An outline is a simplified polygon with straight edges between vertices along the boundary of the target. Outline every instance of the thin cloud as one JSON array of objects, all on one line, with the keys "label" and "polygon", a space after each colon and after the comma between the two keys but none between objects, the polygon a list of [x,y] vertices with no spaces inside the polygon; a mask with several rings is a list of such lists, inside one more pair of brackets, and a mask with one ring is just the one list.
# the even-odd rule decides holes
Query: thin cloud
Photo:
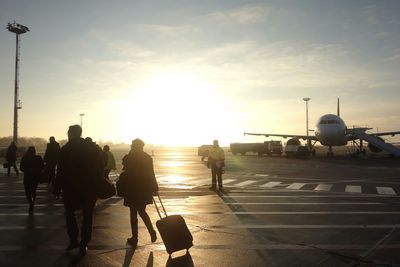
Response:
[{"label": "thin cloud", "polygon": [[213,22],[221,24],[245,24],[243,25],[259,23],[263,22],[271,11],[271,7],[267,5],[263,4],[259,4],[257,5],[247,5],[232,9],[221,11],[211,13],[204,17],[207,20],[213,21]]}]

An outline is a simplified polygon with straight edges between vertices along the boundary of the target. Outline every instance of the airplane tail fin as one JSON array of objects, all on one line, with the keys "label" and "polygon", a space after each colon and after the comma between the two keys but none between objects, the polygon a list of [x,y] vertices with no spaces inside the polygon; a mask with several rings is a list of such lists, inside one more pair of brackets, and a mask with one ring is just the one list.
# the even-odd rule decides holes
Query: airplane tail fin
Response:
[{"label": "airplane tail fin", "polygon": [[338,97],[337,102],[337,116],[340,117],[340,101]]}]

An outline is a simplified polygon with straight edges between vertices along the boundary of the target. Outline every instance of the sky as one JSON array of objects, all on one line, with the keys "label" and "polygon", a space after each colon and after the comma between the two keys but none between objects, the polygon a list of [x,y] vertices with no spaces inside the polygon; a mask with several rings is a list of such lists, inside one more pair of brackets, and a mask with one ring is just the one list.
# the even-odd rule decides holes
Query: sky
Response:
[{"label": "sky", "polygon": [[30,28],[30,32],[21,36],[20,95],[22,106],[20,111],[19,135],[61,139],[65,139],[68,125],[81,123],[79,114],[83,112],[83,136],[90,136],[95,140],[127,142],[139,137],[147,143],[166,145],[198,145],[210,143],[216,138],[222,143],[264,141],[264,137],[243,136],[243,132],[305,134],[305,102],[301,99],[309,96],[309,120],[311,129],[321,115],[336,112],[336,100],[340,98],[342,116],[348,127],[367,126],[379,131],[400,130],[399,118],[400,110],[400,0],[335,0],[207,1],[189,0],[172,1],[84,0],[80,1],[38,0],[0,0],[0,7],[0,82],[0,136],[12,136],[15,50],[15,36],[5,29],[8,22],[15,21]]}]

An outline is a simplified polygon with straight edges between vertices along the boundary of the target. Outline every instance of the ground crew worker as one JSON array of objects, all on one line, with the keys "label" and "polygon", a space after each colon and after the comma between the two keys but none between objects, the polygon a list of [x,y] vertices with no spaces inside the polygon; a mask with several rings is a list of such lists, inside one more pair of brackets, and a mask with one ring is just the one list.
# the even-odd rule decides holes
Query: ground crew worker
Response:
[{"label": "ground crew worker", "polygon": [[223,149],[219,146],[218,141],[219,140],[214,140],[213,143],[213,147],[209,149],[208,163],[208,167],[211,168],[212,180],[212,185],[209,189],[214,190],[216,189],[217,179],[218,177],[218,186],[220,191],[223,191],[222,176],[223,171],[225,166],[225,157]]},{"label": "ground crew worker", "polygon": [[110,147],[107,145],[106,144],[103,148],[104,158],[105,162],[104,173],[104,178],[109,179],[109,174],[111,170],[116,170],[116,164],[114,156],[110,150]]}]

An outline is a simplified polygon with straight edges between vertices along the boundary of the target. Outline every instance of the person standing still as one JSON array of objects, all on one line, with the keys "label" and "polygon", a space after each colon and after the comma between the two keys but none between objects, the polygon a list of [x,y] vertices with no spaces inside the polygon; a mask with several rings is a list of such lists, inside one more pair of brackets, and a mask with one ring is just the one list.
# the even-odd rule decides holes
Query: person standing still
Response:
[{"label": "person standing still", "polygon": [[48,184],[50,184],[54,186],[56,167],[57,165],[60,152],[60,147],[59,143],[56,142],[54,137],[52,135],[49,139],[49,143],[47,145],[44,157],[45,167],[45,172],[47,176],[48,180]]},{"label": "person standing still", "polygon": [[19,173],[17,166],[16,168],[17,152],[17,147],[15,142],[11,142],[10,146],[8,148],[6,153],[7,169],[7,176],[10,176],[10,171],[12,166],[13,167],[18,177]]},{"label": "person standing still", "polygon": [[29,215],[33,214],[34,205],[36,197],[36,192],[40,177],[43,167],[43,161],[40,155],[36,155],[36,148],[32,146],[28,148],[28,149],[25,155],[21,158],[20,169],[24,173],[24,177],[23,181],[25,189],[25,193],[29,204]]},{"label": "person standing still", "polygon": [[[87,246],[91,240],[93,220],[93,213],[98,193],[95,189],[100,183],[103,178],[104,163],[98,148],[94,143],[81,139],[82,129],[79,125],[71,125],[68,131],[68,143],[61,148],[53,194],[58,198],[62,189],[66,220],[67,232],[70,240],[69,245],[66,249],[67,252],[71,250],[80,247],[79,253],[81,257],[85,256],[87,251]],[[75,215],[76,210],[82,210],[82,215],[81,240],[79,244],[78,240],[79,230]]]},{"label": "person standing still", "polygon": [[223,191],[222,176],[223,170],[225,166],[225,155],[223,150],[219,145],[218,140],[214,140],[213,143],[213,147],[209,148],[208,164],[207,164],[210,169],[211,167],[212,181],[212,186],[210,187],[211,191],[216,189],[217,181],[218,179],[218,186],[220,191]]},{"label": "person standing still", "polygon": [[109,179],[109,174],[111,170],[115,170],[116,168],[116,164],[114,156],[110,150],[110,147],[107,145],[106,144],[103,148],[104,158],[105,162],[104,173],[104,178]]}]

